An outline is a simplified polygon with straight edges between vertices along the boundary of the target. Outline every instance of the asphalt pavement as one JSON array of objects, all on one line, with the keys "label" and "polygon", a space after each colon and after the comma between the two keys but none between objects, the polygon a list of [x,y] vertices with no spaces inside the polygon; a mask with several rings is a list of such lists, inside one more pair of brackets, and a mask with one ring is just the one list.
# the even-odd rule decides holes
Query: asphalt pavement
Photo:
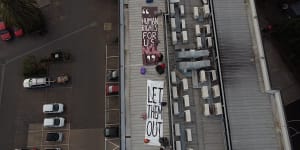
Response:
[{"label": "asphalt pavement", "polygon": [[[118,20],[117,1],[105,0],[87,0],[83,1],[61,0],[53,0],[49,6],[42,9],[45,14],[48,21],[48,27],[49,33],[43,37],[36,35],[27,35],[21,38],[8,42],[0,42],[0,55],[1,71],[3,71],[3,82],[0,83],[3,88],[0,106],[0,134],[0,149],[6,150],[27,145],[28,135],[27,130],[31,124],[41,124],[45,115],[42,114],[42,106],[44,103],[61,102],[66,105],[66,112],[62,114],[70,125],[71,135],[73,129],[75,134],[73,141],[71,136],[69,146],[73,149],[82,149],[82,147],[75,145],[90,145],[91,149],[95,145],[94,149],[104,149],[103,145],[104,141],[99,141],[104,138],[99,135],[99,139],[89,133],[92,131],[96,131],[100,133],[104,127],[104,99],[105,57],[105,44],[112,41],[117,38]],[[55,48],[62,48],[71,53],[74,59],[69,63],[51,65],[49,69],[50,76],[55,76],[61,73],[67,73],[71,75],[71,83],[64,86],[53,86],[49,88],[29,90],[22,87],[23,78],[22,75],[22,63],[25,57],[31,55],[38,57],[48,56]],[[112,31],[104,31],[103,25],[107,22],[112,22]],[[83,133],[88,131],[83,137],[76,133]],[[88,134],[92,137],[88,140],[82,140],[88,138]],[[80,143],[80,141],[89,143]]]}]

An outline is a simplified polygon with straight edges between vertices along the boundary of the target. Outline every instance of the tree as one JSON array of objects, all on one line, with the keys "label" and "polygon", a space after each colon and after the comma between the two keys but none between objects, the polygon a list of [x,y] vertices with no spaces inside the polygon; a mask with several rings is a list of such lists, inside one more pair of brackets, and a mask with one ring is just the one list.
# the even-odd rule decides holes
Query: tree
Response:
[{"label": "tree", "polygon": [[27,56],[23,62],[23,73],[24,77],[31,77],[35,76],[35,77],[39,76],[43,76],[47,75],[48,62],[46,61],[44,60],[46,59],[42,59],[39,61],[37,60],[35,56],[28,56],[28,58]]},{"label": "tree", "polygon": [[32,32],[42,28],[45,26],[45,21],[41,11],[37,6],[37,2],[34,0],[0,0],[0,17],[5,21],[8,26],[15,26],[23,28],[25,32]]}]

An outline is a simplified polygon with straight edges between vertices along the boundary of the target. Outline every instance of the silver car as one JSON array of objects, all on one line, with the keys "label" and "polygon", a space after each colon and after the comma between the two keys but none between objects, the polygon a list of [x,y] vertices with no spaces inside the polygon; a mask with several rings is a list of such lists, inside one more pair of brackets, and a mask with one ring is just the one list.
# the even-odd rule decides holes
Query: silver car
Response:
[{"label": "silver car", "polygon": [[64,105],[61,103],[53,103],[49,104],[44,104],[43,107],[43,113],[47,114],[50,113],[62,113],[64,110]]}]

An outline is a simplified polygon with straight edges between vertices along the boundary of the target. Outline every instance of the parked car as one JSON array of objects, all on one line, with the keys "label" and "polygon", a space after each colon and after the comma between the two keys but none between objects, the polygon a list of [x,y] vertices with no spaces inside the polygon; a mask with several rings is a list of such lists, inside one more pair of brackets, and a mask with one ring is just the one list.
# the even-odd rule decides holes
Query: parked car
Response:
[{"label": "parked car", "polygon": [[117,81],[119,78],[119,71],[117,70],[111,70],[113,71],[109,71],[108,74],[108,80],[111,81]]},{"label": "parked car", "polygon": [[12,38],[11,35],[8,30],[1,30],[0,33],[1,38],[3,41],[7,41],[11,39]]},{"label": "parked car", "polygon": [[62,127],[65,125],[65,119],[62,117],[51,117],[49,118],[45,118],[44,121],[43,126],[46,127],[53,127],[57,128]]},{"label": "parked car", "polygon": [[61,148],[46,148],[43,150],[61,150]]},{"label": "parked car", "polygon": [[104,136],[107,137],[111,138],[114,137],[119,137],[119,127],[106,127],[104,130]]},{"label": "parked car", "polygon": [[46,141],[51,142],[62,142],[63,138],[63,133],[61,132],[48,132],[46,136]]},{"label": "parked car", "polygon": [[0,20],[0,36],[3,41],[6,41],[11,39],[12,38],[10,33],[7,29],[5,24],[4,21]]},{"label": "parked car", "polygon": [[71,59],[71,54],[63,51],[62,49],[60,49],[56,50],[57,51],[51,53],[50,56],[49,61],[52,62],[63,62],[70,61]]},{"label": "parked car", "polygon": [[66,74],[62,74],[58,76],[57,76],[55,80],[54,81],[55,83],[60,84],[67,84],[70,80],[70,76]]},{"label": "parked car", "polygon": [[51,83],[49,78],[47,77],[43,77],[39,78],[28,78],[23,81],[23,87],[26,88],[36,88],[49,87]]},{"label": "parked car", "polygon": [[24,35],[24,32],[22,28],[17,27],[13,27],[12,29],[15,37],[20,37]]},{"label": "parked car", "polygon": [[119,92],[119,85],[117,84],[107,84],[106,87],[106,93],[107,97],[109,95],[117,95]]},{"label": "parked car", "polygon": [[56,113],[62,113],[64,110],[64,105],[60,103],[53,103],[49,104],[44,104],[43,107],[43,113],[47,114]]}]

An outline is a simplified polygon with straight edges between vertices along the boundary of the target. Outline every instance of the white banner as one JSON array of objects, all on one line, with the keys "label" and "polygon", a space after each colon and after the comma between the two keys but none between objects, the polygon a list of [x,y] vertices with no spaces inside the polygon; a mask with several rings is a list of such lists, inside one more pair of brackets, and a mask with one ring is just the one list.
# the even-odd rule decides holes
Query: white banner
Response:
[{"label": "white banner", "polygon": [[162,107],[161,103],[163,99],[163,95],[164,81],[157,81],[147,80],[147,114],[145,136],[144,143],[150,145],[154,145],[159,146],[161,145],[159,141],[160,137],[163,137],[163,124]]}]

